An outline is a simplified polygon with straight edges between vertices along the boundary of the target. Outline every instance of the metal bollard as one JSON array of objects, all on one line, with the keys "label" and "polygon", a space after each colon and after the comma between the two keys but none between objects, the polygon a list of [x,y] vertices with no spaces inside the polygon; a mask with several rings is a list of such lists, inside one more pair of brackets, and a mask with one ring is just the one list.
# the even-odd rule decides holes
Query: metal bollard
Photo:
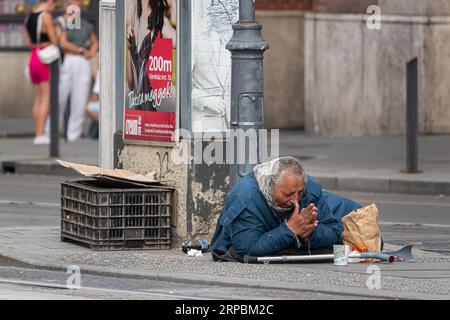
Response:
[{"label": "metal bollard", "polygon": [[406,173],[418,173],[422,172],[418,168],[418,135],[417,137],[418,129],[418,59],[415,58],[407,63],[407,104],[406,109],[407,131],[406,135],[407,153],[407,164]]},{"label": "metal bollard", "polygon": [[55,158],[59,157],[60,153],[59,148],[59,64],[60,62],[59,59],[51,63],[50,68],[51,75],[50,86],[50,115],[51,119],[50,124],[50,157]]}]

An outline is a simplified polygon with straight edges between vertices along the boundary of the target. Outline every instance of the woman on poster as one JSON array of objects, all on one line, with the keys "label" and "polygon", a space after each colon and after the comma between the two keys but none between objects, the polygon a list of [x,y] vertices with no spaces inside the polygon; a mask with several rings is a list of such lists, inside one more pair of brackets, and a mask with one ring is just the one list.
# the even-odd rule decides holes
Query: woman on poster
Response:
[{"label": "woman on poster", "polygon": [[176,50],[176,11],[175,0],[135,0],[132,5],[129,12],[127,32],[127,46],[128,50],[127,59],[127,81],[130,94],[135,98],[129,100],[137,102],[128,106],[132,110],[157,111],[158,106],[153,98],[152,89],[149,78],[147,75],[147,65],[154,44],[158,36],[164,39],[172,39],[172,48]]}]

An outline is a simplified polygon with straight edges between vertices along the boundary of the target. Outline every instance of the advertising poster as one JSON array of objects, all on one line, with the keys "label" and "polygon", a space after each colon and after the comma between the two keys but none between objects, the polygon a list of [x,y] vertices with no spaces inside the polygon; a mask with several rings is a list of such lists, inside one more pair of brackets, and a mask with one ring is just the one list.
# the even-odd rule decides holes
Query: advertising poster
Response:
[{"label": "advertising poster", "polygon": [[126,45],[125,88],[124,129],[124,142],[151,142],[172,144],[176,142],[175,134],[177,127],[176,69],[177,21],[177,0],[125,0]]},{"label": "advertising poster", "polygon": [[231,83],[231,52],[226,49],[226,45],[232,37],[233,33],[232,25],[238,21],[239,5],[239,0],[215,1],[201,0],[203,1],[191,1],[192,12],[196,15],[192,22],[192,67],[194,71],[192,75],[192,106],[193,110],[192,119],[194,132],[225,132],[230,129]]}]

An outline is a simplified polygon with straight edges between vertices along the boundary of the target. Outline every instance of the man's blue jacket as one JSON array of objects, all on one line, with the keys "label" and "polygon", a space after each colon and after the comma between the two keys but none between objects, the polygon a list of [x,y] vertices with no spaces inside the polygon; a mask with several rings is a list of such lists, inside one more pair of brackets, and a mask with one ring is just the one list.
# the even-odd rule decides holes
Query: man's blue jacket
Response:
[{"label": "man's blue jacket", "polygon": [[321,185],[313,178],[308,175],[305,191],[300,201],[300,210],[313,202],[318,209],[318,219],[319,223],[307,243],[301,243],[300,239],[291,231],[286,222],[290,216],[286,219],[282,218],[270,207],[259,189],[254,173],[249,173],[237,182],[225,200],[225,206],[219,218],[211,244],[212,249],[217,255],[225,254],[232,245],[239,255],[260,256],[266,256],[291,248],[297,248],[304,251],[326,248],[332,248],[332,244],[342,244],[342,231],[341,218],[352,211],[362,207],[353,201],[322,190]]}]

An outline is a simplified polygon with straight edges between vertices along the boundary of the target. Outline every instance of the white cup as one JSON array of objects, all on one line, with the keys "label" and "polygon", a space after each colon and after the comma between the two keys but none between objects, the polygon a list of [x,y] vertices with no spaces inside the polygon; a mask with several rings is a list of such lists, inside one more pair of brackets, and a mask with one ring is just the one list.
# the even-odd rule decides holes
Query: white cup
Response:
[{"label": "white cup", "polygon": [[348,255],[350,251],[350,247],[347,245],[333,245],[334,261],[334,265],[339,266],[347,266],[348,262]]}]

